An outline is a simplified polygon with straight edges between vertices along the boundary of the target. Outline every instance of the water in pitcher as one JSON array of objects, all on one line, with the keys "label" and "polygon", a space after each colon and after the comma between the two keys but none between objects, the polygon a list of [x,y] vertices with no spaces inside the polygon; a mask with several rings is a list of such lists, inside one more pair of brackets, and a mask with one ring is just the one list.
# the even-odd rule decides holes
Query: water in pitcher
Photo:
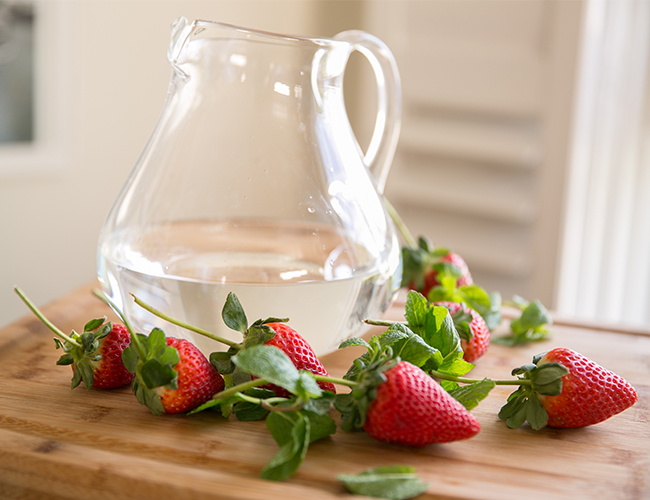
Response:
[{"label": "water in pitcher", "polygon": [[335,350],[343,339],[364,332],[363,319],[379,317],[393,299],[399,284],[399,255],[394,255],[383,270],[369,264],[375,261],[365,248],[333,229],[312,229],[273,222],[247,221],[208,222],[194,221],[165,224],[140,232],[118,232],[107,238],[99,253],[99,278],[105,292],[127,315],[137,329],[147,333],[154,327],[160,327],[170,336],[188,338],[206,354],[226,348],[221,344],[163,321],[136,305],[128,294],[132,294],[167,314],[221,336],[240,342],[241,334],[228,329],[222,320],[221,312],[228,292],[235,293],[245,309],[249,324],[258,319],[270,317],[289,318],[289,324],[310,343],[319,356]]}]

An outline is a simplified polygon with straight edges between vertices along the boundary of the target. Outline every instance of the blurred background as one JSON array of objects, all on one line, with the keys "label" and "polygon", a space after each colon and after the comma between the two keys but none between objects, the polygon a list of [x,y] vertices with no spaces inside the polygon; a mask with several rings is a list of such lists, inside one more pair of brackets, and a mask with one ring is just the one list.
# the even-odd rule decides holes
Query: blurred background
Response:
[{"label": "blurred background", "polygon": [[[395,54],[402,76],[404,107],[401,139],[385,192],[415,235],[424,235],[464,256],[478,285],[501,292],[506,300],[516,293],[530,300],[537,298],[563,316],[650,325],[650,2],[643,0],[429,0],[214,0],[210,1],[112,0],[0,0],[0,327],[28,313],[11,288],[17,283],[40,305],[95,279],[97,237],[106,215],[153,130],[163,105],[171,72],[166,57],[171,22],[179,16],[219,21],[252,28],[300,36],[330,36],[347,29],[363,29],[383,39]],[[374,80],[363,57],[355,55],[349,63],[345,91],[349,115],[362,147],[368,142],[374,121]]]}]

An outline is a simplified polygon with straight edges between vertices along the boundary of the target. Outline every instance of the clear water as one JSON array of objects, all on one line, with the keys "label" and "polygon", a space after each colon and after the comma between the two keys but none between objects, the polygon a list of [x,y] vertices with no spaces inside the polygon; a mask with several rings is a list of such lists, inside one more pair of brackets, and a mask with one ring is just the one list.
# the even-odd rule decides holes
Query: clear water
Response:
[{"label": "clear water", "polygon": [[232,340],[241,341],[241,334],[228,329],[221,318],[221,311],[228,292],[235,293],[245,309],[249,324],[260,318],[274,317],[289,318],[289,324],[309,342],[319,356],[335,350],[343,339],[364,332],[363,318],[378,318],[393,301],[401,277],[398,251],[380,270],[368,251],[334,230],[322,229],[315,231],[305,228],[241,222],[218,223],[188,222],[162,225],[143,232],[122,232],[104,238],[99,250],[98,276],[104,291],[126,314],[135,327],[146,333],[156,326],[162,328],[168,335],[188,338],[206,354],[226,348],[214,341],[162,321],[135,304],[129,294],[133,294],[158,309],[176,318]]}]

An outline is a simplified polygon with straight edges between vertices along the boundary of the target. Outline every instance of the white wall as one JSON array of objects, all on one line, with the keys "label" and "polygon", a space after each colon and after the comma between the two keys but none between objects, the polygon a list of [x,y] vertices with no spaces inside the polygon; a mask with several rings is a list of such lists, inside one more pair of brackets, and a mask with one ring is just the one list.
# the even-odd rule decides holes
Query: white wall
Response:
[{"label": "white wall", "polygon": [[[346,24],[354,21],[354,17],[337,15],[339,8],[349,12],[352,4],[295,1],[104,1],[72,1],[44,0],[36,5],[44,14],[56,16],[52,24],[41,20],[44,30],[39,53],[45,60],[52,51],[60,50],[57,61],[43,60],[44,67],[52,69],[41,73],[38,85],[45,90],[59,84],[51,103],[44,103],[51,111],[49,137],[56,137],[52,150],[18,165],[12,163],[14,157],[0,149],[0,327],[24,315],[28,312],[12,290],[18,284],[39,306],[95,279],[95,249],[99,231],[112,204],[153,129],[163,105],[170,73],[166,58],[170,23],[180,15],[190,19],[201,18],[294,35],[330,35]],[[56,145],[69,143],[69,150],[60,152]]]}]

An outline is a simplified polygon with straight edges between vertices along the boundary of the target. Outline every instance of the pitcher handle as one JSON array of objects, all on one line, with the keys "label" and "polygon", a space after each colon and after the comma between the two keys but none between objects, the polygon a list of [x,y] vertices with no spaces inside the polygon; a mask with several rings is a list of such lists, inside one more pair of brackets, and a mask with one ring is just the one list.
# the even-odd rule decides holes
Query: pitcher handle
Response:
[{"label": "pitcher handle", "polygon": [[376,78],[378,98],[377,116],[371,140],[363,161],[366,166],[375,176],[379,193],[383,194],[389,170],[393,160],[399,137],[401,125],[402,106],[401,83],[396,62],[392,53],[385,43],[378,38],[366,32],[358,30],[349,30],[337,34],[334,39],[347,42],[352,46],[350,52],[358,51],[367,58],[374,72]]}]

